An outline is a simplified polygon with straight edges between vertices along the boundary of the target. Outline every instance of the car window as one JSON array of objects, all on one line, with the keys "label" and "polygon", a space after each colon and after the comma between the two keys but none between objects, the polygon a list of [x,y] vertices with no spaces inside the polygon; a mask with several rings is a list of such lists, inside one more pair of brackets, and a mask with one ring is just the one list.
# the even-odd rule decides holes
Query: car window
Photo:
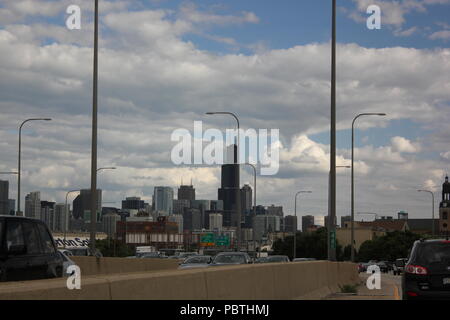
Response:
[{"label": "car window", "polygon": [[40,224],[37,224],[39,231],[40,238],[43,246],[44,253],[54,253],[55,251],[55,249],[51,238],[47,230],[43,224],[39,223]]},{"label": "car window", "polygon": [[16,221],[10,221],[7,223],[6,240],[7,250],[9,250],[11,246],[15,246],[24,245],[25,244],[23,236],[22,224],[20,222]]},{"label": "car window", "polygon": [[22,224],[25,243],[27,248],[27,254],[31,254],[30,255],[43,253],[41,247],[37,229],[36,228],[34,223],[28,222],[23,222]]},{"label": "car window", "polygon": [[3,245],[3,224],[4,226],[3,220],[0,220],[0,252],[2,252],[4,250]]},{"label": "car window", "polygon": [[242,255],[219,255],[221,256],[217,256],[215,260],[215,263],[245,263],[245,257]]},{"label": "car window", "polygon": [[426,263],[431,264],[438,263],[436,264],[446,263],[450,262],[450,243],[442,242],[435,242],[437,243],[432,243],[421,246],[418,250],[417,254],[417,258],[416,260],[420,263]]}]

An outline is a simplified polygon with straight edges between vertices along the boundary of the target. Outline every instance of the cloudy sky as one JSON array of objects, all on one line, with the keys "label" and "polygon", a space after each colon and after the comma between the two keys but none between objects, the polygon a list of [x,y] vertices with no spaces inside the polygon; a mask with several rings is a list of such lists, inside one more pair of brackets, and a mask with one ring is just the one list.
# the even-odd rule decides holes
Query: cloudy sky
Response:
[{"label": "cloudy sky", "polygon": [[[116,166],[118,170],[101,172],[97,180],[105,201],[117,206],[125,196],[140,196],[149,201],[156,185],[178,186],[182,178],[186,182],[192,178],[199,199],[216,199],[220,180],[220,168],[204,166],[175,166],[169,158],[175,143],[170,140],[172,131],[182,128],[192,131],[194,121],[203,121],[205,128],[234,128],[233,118],[203,115],[208,111],[227,110],[238,114],[243,129],[280,129],[280,170],[276,176],[258,177],[258,203],[282,205],[286,214],[293,214],[294,195],[297,190],[312,190],[313,194],[301,196],[298,214],[324,215],[327,211],[327,190],[329,163],[330,67],[330,1],[299,0],[228,0],[186,1],[164,0],[100,0],[99,107],[99,166]],[[401,210],[408,211],[413,218],[429,217],[430,195],[417,193],[417,188],[430,188],[438,192],[449,167],[450,142],[450,0],[402,0],[396,1],[338,0],[338,42],[337,127],[338,166],[350,163],[351,121],[360,112],[386,112],[388,117],[365,117],[357,121],[355,158],[356,212],[373,212],[383,215],[394,215]],[[0,122],[1,140],[0,171],[17,170],[18,125],[25,119],[32,117],[52,117],[52,122],[35,122],[27,124],[23,132],[22,195],[40,189],[42,199],[63,202],[66,190],[90,187],[90,152],[92,93],[93,0],[0,0]],[[348,214],[350,205],[350,169],[339,169],[337,180],[337,216]],[[380,5],[382,12],[381,30],[370,30],[366,28],[367,8],[371,4]],[[73,4],[81,6],[81,30],[70,30],[66,28],[67,7]],[[15,178],[10,177],[10,198],[15,198],[17,187]],[[241,183],[254,181],[247,167],[242,173]]]}]

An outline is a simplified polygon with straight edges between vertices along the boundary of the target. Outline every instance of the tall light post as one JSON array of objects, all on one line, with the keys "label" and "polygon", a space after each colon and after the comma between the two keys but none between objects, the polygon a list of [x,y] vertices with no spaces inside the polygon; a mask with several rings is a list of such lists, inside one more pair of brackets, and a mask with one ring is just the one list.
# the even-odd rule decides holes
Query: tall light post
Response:
[{"label": "tall light post", "polygon": [[68,218],[69,214],[68,205],[68,195],[71,193],[80,192],[80,190],[71,190],[66,193],[65,202],[65,212],[66,210],[65,219],[64,236],[64,249],[66,246],[66,237],[68,226]]},{"label": "tall light post", "polygon": [[18,184],[17,189],[18,187],[17,198],[17,211],[16,215],[20,213],[20,206],[21,182],[21,138],[22,128],[27,122],[34,121],[50,121],[53,119],[49,118],[30,118],[22,122],[19,128],[19,138],[18,159]]},{"label": "tall light post", "polygon": [[98,0],[95,0],[94,36],[94,45],[93,68],[93,98],[92,121],[92,136],[91,159],[91,219],[90,242],[92,252],[95,252],[95,245],[97,206],[97,135],[97,125],[98,103],[98,17],[99,15]]},{"label": "tall light post", "polygon": [[[330,126],[330,163],[329,186],[329,217],[336,217],[336,0],[332,0],[332,28],[331,51],[331,81]],[[328,237],[330,234],[328,231]]]},{"label": "tall light post", "polygon": [[352,146],[351,157],[351,261],[354,262],[355,260],[354,236],[354,129],[355,123],[357,119],[363,116],[386,116],[386,114],[384,113],[363,113],[356,115],[352,122],[352,137],[351,142]]},{"label": "tall light post", "polygon": [[[331,206],[330,202],[331,198],[331,170],[329,173],[329,185],[328,189],[329,193],[328,214],[328,225],[326,226],[327,230],[327,240],[328,260],[331,261],[336,261],[336,223],[335,225],[336,217],[336,212],[331,210]],[[352,167],[350,166],[336,166],[336,168],[346,168],[350,169]]]},{"label": "tall light post", "polygon": [[246,163],[246,165],[251,166],[253,170],[254,176],[254,186],[253,205],[253,218],[252,222],[253,228],[253,241],[254,255],[254,259],[256,259],[256,243],[254,225],[254,220],[256,216],[256,182],[257,172],[256,168],[253,164],[249,163]]},{"label": "tall light post", "polygon": [[298,225],[297,216],[297,197],[299,194],[306,193],[312,193],[312,191],[298,191],[295,196],[295,211],[294,209],[295,215],[295,219],[296,223],[294,233],[294,237],[293,254],[293,259],[297,258],[296,257],[296,237]]},{"label": "tall light post", "polygon": [[228,115],[233,116],[237,123],[237,133],[236,152],[234,155],[234,164],[238,165],[237,176],[237,183],[238,185],[236,189],[236,197],[235,195],[236,200],[237,222],[237,245],[238,251],[240,251],[241,239],[241,212],[240,189],[240,172],[239,151],[240,129],[240,123],[238,117],[234,113],[230,112],[225,112],[222,111],[218,112],[207,112],[206,115]]},{"label": "tall light post", "polygon": [[432,236],[436,235],[435,234],[435,223],[434,218],[435,220],[434,211],[435,211],[434,206],[435,201],[434,198],[434,193],[432,191],[428,190],[416,190],[419,192],[426,192],[431,194],[432,198]]}]

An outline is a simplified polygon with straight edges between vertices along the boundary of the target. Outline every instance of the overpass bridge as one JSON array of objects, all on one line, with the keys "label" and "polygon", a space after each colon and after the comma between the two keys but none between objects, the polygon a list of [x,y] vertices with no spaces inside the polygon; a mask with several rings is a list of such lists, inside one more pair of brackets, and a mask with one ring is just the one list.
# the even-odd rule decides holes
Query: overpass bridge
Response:
[{"label": "overpass bridge", "polygon": [[280,300],[303,299],[320,299],[332,293],[340,291],[339,286],[360,283],[356,265],[352,263],[321,261],[257,264],[215,267],[196,269],[178,270],[178,261],[163,259],[136,259],[81,257],[72,257],[81,269],[81,290],[68,290],[65,278],[17,282],[0,283],[0,300],[19,300],[23,299],[40,300]]}]

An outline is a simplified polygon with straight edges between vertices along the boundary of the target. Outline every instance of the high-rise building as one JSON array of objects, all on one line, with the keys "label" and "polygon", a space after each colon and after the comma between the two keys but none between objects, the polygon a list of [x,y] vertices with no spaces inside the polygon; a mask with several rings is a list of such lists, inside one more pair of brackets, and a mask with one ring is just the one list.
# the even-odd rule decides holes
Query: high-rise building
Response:
[{"label": "high-rise building", "polygon": [[103,232],[105,232],[108,236],[108,238],[116,239],[117,222],[121,220],[121,216],[115,213],[108,213],[102,217],[102,226]]},{"label": "high-rise building", "polygon": [[181,185],[178,189],[178,200],[187,200],[192,201],[190,200],[195,200],[195,188],[191,185]]},{"label": "high-rise building", "polygon": [[9,214],[14,216],[15,214],[15,199],[11,199],[7,200],[9,201]]},{"label": "high-rise building", "polygon": [[442,187],[442,201],[440,202],[439,213],[439,231],[440,233],[445,235],[449,235],[450,227],[450,185],[448,176],[446,176],[445,181]]},{"label": "high-rise building", "polygon": [[245,184],[241,189],[241,209],[244,214],[250,212],[252,208],[253,201],[252,196],[252,188],[247,184]]},{"label": "high-rise building", "polygon": [[177,223],[178,227],[178,233],[181,234],[182,234],[184,229],[183,222],[183,215],[181,214],[173,214],[166,219],[168,220],[166,221],[173,222]]},{"label": "high-rise building", "polygon": [[25,216],[31,218],[37,219],[41,219],[41,206],[40,193],[41,192],[37,191],[36,192],[32,192],[26,195],[25,200]]},{"label": "high-rise building", "polygon": [[47,225],[51,231],[55,231],[56,230],[55,221],[55,202],[43,201],[41,201],[41,209],[40,220],[47,224]]},{"label": "high-rise building", "polygon": [[[221,178],[221,187],[218,191],[218,199],[223,201],[224,208],[223,209],[223,225],[226,227],[237,227],[238,223],[238,205],[236,204],[240,202],[240,195],[241,195],[239,183],[239,166],[237,163],[237,150],[236,145],[233,145],[234,153],[234,163],[230,164],[226,164],[222,165]],[[241,219],[243,219],[245,215],[241,214]]]},{"label": "high-rise building", "polygon": [[189,208],[191,207],[191,203],[190,200],[182,199],[180,200],[173,200],[173,214],[183,214],[185,208]]},{"label": "high-rise building", "polygon": [[267,214],[270,215],[274,215],[282,217],[284,216],[283,209],[283,207],[281,206],[276,206],[272,204],[272,205],[267,207]]},{"label": "high-rise building", "polygon": [[310,215],[305,215],[307,216],[302,216],[302,231],[305,232],[307,231],[307,229],[313,226],[314,226],[314,216]]},{"label": "high-rise building", "polygon": [[297,232],[298,228],[297,223],[297,217],[292,215],[289,215],[284,217],[284,231],[286,232],[290,232],[292,233]]},{"label": "high-rise building", "polygon": [[154,188],[153,205],[154,210],[158,213],[159,216],[165,216],[172,215],[173,213],[173,203],[174,193],[172,188],[170,187],[169,187],[158,186]]},{"label": "high-rise building", "polygon": [[258,215],[254,217],[253,224],[253,233],[256,240],[260,241],[263,237],[267,237],[269,233],[279,232],[281,225],[281,216],[262,215]]},{"label": "high-rise building", "polygon": [[[330,217],[326,216],[324,218],[324,227],[328,228],[329,218]],[[337,224],[337,217],[335,216],[334,223],[335,228]]]},{"label": "high-rise building", "polygon": [[127,197],[126,200],[122,200],[122,210],[132,209],[137,210],[143,210],[145,207],[145,202],[139,197]]},{"label": "high-rise building", "polygon": [[69,223],[70,219],[69,214],[70,216],[70,206],[68,203],[67,206],[63,203],[59,203],[55,205],[54,213],[55,219],[54,220],[55,231],[58,231],[63,232],[68,231]]},{"label": "high-rise building", "polygon": [[8,215],[10,214],[9,195],[9,181],[6,181],[0,180],[0,215]]},{"label": "high-rise building", "polygon": [[[92,210],[91,209],[91,189],[82,189],[84,190],[80,190],[80,194],[74,199],[73,204],[73,217],[76,219],[84,219],[84,212]],[[101,189],[97,189],[97,211],[101,213],[102,201],[102,191]]]},{"label": "high-rise building", "polygon": [[189,208],[190,209],[185,209],[182,216],[183,216],[183,230],[187,231],[200,230],[201,230],[202,226],[201,213],[199,209]]},{"label": "high-rise building", "polygon": [[209,214],[209,229],[214,231],[218,231],[221,232],[223,228],[223,218],[222,214],[216,213],[213,213]]}]

